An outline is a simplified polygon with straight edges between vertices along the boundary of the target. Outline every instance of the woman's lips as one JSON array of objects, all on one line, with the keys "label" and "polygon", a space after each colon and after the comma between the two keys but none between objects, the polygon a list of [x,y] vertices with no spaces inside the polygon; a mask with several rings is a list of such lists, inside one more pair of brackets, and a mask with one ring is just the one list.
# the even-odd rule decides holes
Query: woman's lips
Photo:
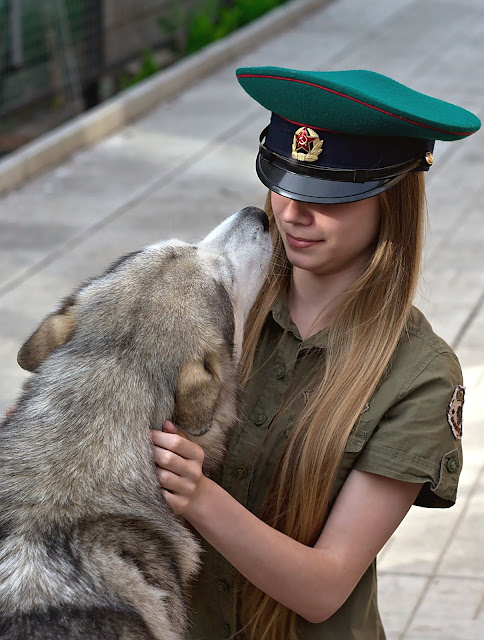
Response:
[{"label": "woman's lips", "polygon": [[294,237],[286,233],[286,237],[288,242],[292,247],[299,248],[307,248],[313,246],[317,244],[322,241],[311,241]]}]

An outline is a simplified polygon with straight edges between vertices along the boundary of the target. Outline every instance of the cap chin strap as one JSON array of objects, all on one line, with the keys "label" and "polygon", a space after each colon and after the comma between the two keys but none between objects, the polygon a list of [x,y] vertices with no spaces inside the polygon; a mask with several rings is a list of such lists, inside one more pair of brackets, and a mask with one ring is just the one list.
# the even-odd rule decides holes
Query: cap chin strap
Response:
[{"label": "cap chin strap", "polygon": [[297,174],[315,178],[345,182],[362,183],[397,176],[418,169],[428,169],[429,167],[424,155],[393,165],[376,169],[369,170],[359,169],[338,169],[304,164],[300,162],[280,155],[268,149],[262,142],[265,138],[269,127],[268,125],[261,133],[259,139],[259,151],[262,157],[275,166],[281,169]]}]

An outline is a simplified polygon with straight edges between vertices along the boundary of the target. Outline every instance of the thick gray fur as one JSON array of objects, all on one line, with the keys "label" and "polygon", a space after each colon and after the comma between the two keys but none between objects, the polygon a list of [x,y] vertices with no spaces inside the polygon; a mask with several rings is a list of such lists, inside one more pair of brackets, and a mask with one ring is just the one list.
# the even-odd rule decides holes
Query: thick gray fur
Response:
[{"label": "thick gray fur", "polygon": [[265,215],[256,208],[246,208],[225,221],[197,246],[169,240],[124,257],[69,296],[26,342],[19,353],[19,363],[35,373],[30,377],[12,415],[0,427],[0,640],[183,640],[188,628],[187,587],[199,564],[199,546],[194,536],[166,505],[156,474],[150,435],[151,428],[160,428],[166,418],[176,421],[188,437],[205,447],[205,468],[208,473],[223,457],[225,436],[236,419],[237,367],[245,319],[265,276],[271,248]]}]

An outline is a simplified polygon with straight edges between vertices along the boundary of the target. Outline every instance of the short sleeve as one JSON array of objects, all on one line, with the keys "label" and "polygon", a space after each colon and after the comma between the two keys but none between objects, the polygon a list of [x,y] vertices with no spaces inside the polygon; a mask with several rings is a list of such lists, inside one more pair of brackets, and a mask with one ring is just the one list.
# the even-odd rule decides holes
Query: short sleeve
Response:
[{"label": "short sleeve", "polygon": [[[405,481],[424,484],[415,502],[416,505],[428,507],[449,507],[455,503],[459,476],[463,463],[460,433],[455,427],[462,424],[462,406],[464,393],[461,368],[454,353],[445,352],[436,355],[410,383],[404,393],[385,413],[355,462],[353,468]],[[455,395],[460,398],[459,413],[457,419],[450,414],[455,414]]]}]

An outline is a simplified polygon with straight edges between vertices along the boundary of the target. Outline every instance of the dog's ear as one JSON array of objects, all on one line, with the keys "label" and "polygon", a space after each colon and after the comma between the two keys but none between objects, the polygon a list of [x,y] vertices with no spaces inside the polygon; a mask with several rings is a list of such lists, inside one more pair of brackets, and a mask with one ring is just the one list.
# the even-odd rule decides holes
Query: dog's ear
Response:
[{"label": "dog's ear", "polygon": [[179,374],[175,395],[175,403],[174,418],[175,424],[183,428],[194,435],[198,435],[205,432],[211,425],[217,405],[221,387],[220,364],[219,355],[214,352],[207,352],[204,357],[188,361],[183,366]]},{"label": "dog's ear", "polygon": [[24,369],[31,372],[35,371],[54,350],[67,342],[72,336],[75,326],[75,306],[76,298],[70,296],[62,305],[59,310],[51,314],[44,320],[36,331],[28,338],[19,351],[17,357],[18,364]]}]

